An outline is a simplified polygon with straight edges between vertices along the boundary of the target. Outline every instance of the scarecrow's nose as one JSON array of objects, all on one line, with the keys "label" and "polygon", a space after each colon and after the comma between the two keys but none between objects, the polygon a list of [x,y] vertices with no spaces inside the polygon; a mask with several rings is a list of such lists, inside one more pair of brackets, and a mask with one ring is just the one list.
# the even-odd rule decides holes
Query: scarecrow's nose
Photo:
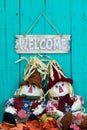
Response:
[{"label": "scarecrow's nose", "polygon": [[63,89],[60,85],[59,87],[59,92],[62,93],[63,91]]},{"label": "scarecrow's nose", "polygon": [[32,93],[32,84],[29,88],[28,92],[31,93]]}]

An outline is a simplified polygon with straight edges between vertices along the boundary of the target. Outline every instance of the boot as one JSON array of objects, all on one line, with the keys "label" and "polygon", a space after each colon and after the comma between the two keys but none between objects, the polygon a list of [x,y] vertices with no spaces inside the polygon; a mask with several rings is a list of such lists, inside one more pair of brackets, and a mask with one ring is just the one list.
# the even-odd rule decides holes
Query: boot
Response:
[{"label": "boot", "polygon": [[80,128],[83,129],[87,129],[87,115],[85,116],[83,116],[83,120],[81,124],[80,123]]},{"label": "boot", "polygon": [[64,115],[60,122],[61,122],[62,126],[62,129],[65,130],[70,130],[70,126],[72,122],[72,113],[68,112],[68,113]]}]

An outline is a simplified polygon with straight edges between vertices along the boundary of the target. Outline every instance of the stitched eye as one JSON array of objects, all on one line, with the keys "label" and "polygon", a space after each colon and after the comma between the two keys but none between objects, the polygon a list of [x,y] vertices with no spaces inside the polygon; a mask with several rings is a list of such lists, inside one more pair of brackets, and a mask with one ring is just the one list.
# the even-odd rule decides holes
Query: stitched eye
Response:
[{"label": "stitched eye", "polygon": [[57,84],[55,87],[58,88]]},{"label": "stitched eye", "polygon": [[28,84],[28,87],[30,87],[30,84]]},{"label": "stitched eye", "polygon": [[62,83],[62,86],[64,86],[64,83]]},{"label": "stitched eye", "polygon": [[33,84],[33,88],[36,88],[35,84],[34,86]]}]

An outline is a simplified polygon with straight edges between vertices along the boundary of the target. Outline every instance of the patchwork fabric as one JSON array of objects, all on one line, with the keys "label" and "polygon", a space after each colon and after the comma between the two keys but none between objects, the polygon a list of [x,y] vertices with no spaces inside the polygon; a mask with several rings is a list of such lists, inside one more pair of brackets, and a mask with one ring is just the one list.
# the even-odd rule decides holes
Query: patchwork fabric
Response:
[{"label": "patchwork fabric", "polygon": [[34,101],[32,101],[32,103],[30,111],[32,112],[37,106],[41,104],[41,103],[36,100]]},{"label": "patchwork fabric", "polygon": [[24,99],[20,97],[18,97],[14,99],[14,106],[17,110],[18,111],[22,108]]},{"label": "patchwork fabric", "polygon": [[78,95],[74,95],[72,98],[73,101],[77,101],[75,100],[80,99],[81,103],[81,105],[84,105],[84,101],[82,97]]},{"label": "patchwork fabric", "polygon": [[6,101],[6,107],[10,106],[14,106],[14,98],[10,98],[10,99]]},{"label": "patchwork fabric", "polygon": [[17,114],[20,119],[28,118],[27,117],[28,115],[27,114],[22,108],[18,113],[19,114]]},{"label": "patchwork fabric", "polygon": [[26,111],[26,112],[30,111],[31,105],[32,105],[32,101],[30,100],[25,99],[23,104],[22,109]]},{"label": "patchwork fabric", "polygon": [[55,113],[55,109],[58,109],[58,102],[55,100],[49,100],[47,104],[46,109],[47,113],[51,114]]},{"label": "patchwork fabric", "polygon": [[[59,101],[54,99],[55,100],[49,100],[47,103],[46,108],[46,112],[51,114],[55,113],[55,109],[59,110],[60,105],[59,107]],[[82,106],[84,103],[84,101],[82,97],[80,96],[76,95],[71,98],[73,102],[78,101],[76,100],[80,99]],[[71,106],[69,104],[65,103],[64,108],[64,112],[63,110],[64,113],[68,112],[72,112],[71,110]],[[77,110],[73,112],[75,112],[80,110]],[[62,105],[62,102],[61,103]]]}]

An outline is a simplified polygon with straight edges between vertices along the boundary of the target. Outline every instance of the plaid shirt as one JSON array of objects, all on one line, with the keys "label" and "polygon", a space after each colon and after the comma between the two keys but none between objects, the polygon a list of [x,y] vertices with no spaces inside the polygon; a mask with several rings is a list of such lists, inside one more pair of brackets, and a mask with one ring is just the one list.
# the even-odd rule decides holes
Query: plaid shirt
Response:
[{"label": "plaid shirt", "polygon": [[[50,114],[54,114],[56,111],[57,109],[58,111],[59,104],[58,100],[56,100],[52,99],[54,100],[49,100],[47,103],[46,108],[46,112]],[[80,99],[81,103],[81,106],[83,106],[84,102],[83,98],[80,96],[76,95],[71,98],[74,102],[78,100],[76,99]],[[67,109],[64,111],[68,112],[66,110],[69,109],[70,112],[71,110],[71,108],[67,105],[66,107],[65,105],[65,109]],[[75,110],[78,111],[78,110],[79,109]]]}]

